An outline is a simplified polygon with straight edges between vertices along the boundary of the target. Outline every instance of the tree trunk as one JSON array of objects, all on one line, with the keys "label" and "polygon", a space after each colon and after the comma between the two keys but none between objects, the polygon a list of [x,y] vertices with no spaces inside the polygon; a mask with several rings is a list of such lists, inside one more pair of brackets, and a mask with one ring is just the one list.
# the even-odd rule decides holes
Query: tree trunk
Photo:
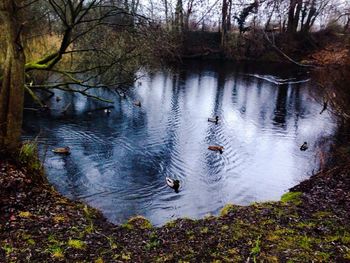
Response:
[{"label": "tree trunk", "polygon": [[300,0],[290,0],[290,4],[288,14],[288,19],[287,32],[291,34],[295,34],[297,31],[300,15],[301,10],[302,6],[302,1]]},{"label": "tree trunk", "polygon": [[165,11],[164,9],[165,14],[165,18],[166,28],[168,29],[169,18],[168,13],[168,0],[164,0],[164,5]]},{"label": "tree trunk", "polygon": [[302,15],[301,18],[301,23],[300,21],[301,27],[301,31],[304,31],[305,21],[307,14],[308,7],[309,5],[309,1],[305,1],[303,5],[302,11],[301,14]]},{"label": "tree trunk", "polygon": [[21,42],[20,33],[22,27],[19,22],[17,4],[17,0],[2,0],[0,3],[0,16],[3,22],[3,28],[7,46],[6,57],[4,67],[3,78],[0,93],[0,149],[4,149],[13,152],[17,150],[20,144],[20,140],[23,115],[24,88],[25,80],[25,75],[24,71],[25,59],[24,51]]},{"label": "tree trunk", "polygon": [[317,16],[316,7],[316,2],[317,1],[313,0],[310,7],[306,22],[302,25],[302,32],[304,33],[308,33],[313,24],[313,18]]},{"label": "tree trunk", "polygon": [[221,31],[221,46],[224,47],[225,47],[226,42],[227,28],[227,23],[228,5],[227,0],[223,0],[222,5],[222,12]]},{"label": "tree trunk", "polygon": [[231,30],[232,22],[231,24],[232,9],[232,0],[228,0],[228,9],[227,24],[227,30],[229,31]]},{"label": "tree trunk", "polygon": [[183,4],[182,0],[177,0],[177,2],[175,12],[175,26],[177,31],[182,33],[183,31]]}]

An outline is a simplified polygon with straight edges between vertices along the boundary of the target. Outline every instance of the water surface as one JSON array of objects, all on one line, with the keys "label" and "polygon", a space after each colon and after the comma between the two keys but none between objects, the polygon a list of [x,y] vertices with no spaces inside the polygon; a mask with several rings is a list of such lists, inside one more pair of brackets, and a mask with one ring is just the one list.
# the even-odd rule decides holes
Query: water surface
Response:
[{"label": "water surface", "polygon": [[[139,72],[142,76],[127,93],[127,98],[123,99],[113,91],[99,90],[98,95],[114,99],[114,108],[109,116],[102,111],[88,111],[106,105],[77,95],[55,93],[63,98],[58,103],[53,97],[49,105],[53,108],[51,116],[25,114],[25,138],[39,137],[42,155],[45,155],[45,166],[49,179],[61,193],[71,198],[82,200],[101,210],[111,222],[122,223],[132,215],[144,215],[157,225],[179,217],[200,218],[209,213],[216,214],[227,202],[245,205],[255,201],[278,200],[283,193],[318,169],[319,140],[334,133],[335,125],[327,112],[320,115],[321,106],[317,101],[322,95],[310,85],[308,74],[289,67],[261,65],[238,65],[227,63],[197,62],[188,64],[178,71],[162,70],[153,73]],[[180,193],[176,193],[165,184],[165,176],[181,180]],[[61,146],[69,146],[73,150],[70,156],[55,155],[49,150]],[[224,145],[223,154],[207,150],[209,145]],[[217,115],[221,118],[218,125],[207,122],[207,118]],[[67,103],[72,103],[67,115],[62,117],[61,110]],[[298,149],[305,140],[311,145],[305,153]],[[133,100],[141,100],[142,108],[133,106]]]}]

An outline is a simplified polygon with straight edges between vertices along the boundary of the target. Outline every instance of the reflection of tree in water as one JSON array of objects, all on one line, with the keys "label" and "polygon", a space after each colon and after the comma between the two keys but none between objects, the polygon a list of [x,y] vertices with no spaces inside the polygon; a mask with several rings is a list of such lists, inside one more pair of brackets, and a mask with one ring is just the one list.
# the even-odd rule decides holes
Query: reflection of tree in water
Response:
[{"label": "reflection of tree in water", "polygon": [[281,85],[278,87],[278,91],[277,95],[276,104],[274,112],[273,124],[277,126],[282,128],[286,128],[286,120],[287,110],[286,105],[288,93],[288,85]]},{"label": "reflection of tree in water", "polygon": [[257,95],[258,101],[257,102],[254,106],[259,108],[259,124],[262,126],[260,127],[265,127],[265,123],[267,111],[267,107],[266,103],[264,103],[262,96],[262,91],[264,82],[262,79],[258,79],[257,82],[256,88],[258,92],[257,91]]},{"label": "reflection of tree in water", "polygon": [[[165,153],[164,164],[163,162],[164,167],[169,167],[172,160],[170,157],[174,151],[175,148],[177,144],[176,139],[177,130],[179,126],[180,111],[179,110],[179,94],[180,76],[178,77],[174,74],[172,78],[172,90],[171,105],[171,109],[170,107],[171,113],[168,117],[166,131],[165,136],[166,134],[165,142],[163,147],[164,155]],[[185,80],[184,79],[185,76],[183,74],[181,80]]]},{"label": "reflection of tree in water", "polygon": [[289,103],[290,104],[289,109],[293,114],[294,120],[294,127],[296,131],[298,128],[298,122],[300,117],[301,105],[300,89],[300,85],[295,85],[291,90],[291,99]]}]

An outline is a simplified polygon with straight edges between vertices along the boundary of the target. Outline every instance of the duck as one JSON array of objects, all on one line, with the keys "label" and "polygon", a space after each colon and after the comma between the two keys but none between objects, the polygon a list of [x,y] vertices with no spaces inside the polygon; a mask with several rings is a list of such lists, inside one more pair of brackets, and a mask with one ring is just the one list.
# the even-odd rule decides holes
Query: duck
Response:
[{"label": "duck", "polygon": [[61,101],[61,97],[57,96],[56,97],[56,102],[57,102]]},{"label": "duck", "polygon": [[224,147],[222,146],[212,145],[214,146],[209,146],[208,149],[212,151],[219,151],[221,155],[223,152]]},{"label": "duck", "polygon": [[305,142],[301,145],[300,150],[302,151],[306,151],[308,149],[308,145],[307,142]]},{"label": "duck", "polygon": [[212,122],[216,124],[218,124],[219,118],[219,116],[215,116],[215,118],[208,118],[208,122]]},{"label": "duck", "polygon": [[107,113],[105,114],[110,115],[111,111],[110,109],[104,109],[104,113]]},{"label": "duck", "polygon": [[53,149],[52,151],[57,154],[62,154],[69,155],[70,153],[70,147],[66,146],[67,147],[61,147]]},{"label": "duck", "polygon": [[175,190],[176,193],[180,192],[178,191],[180,186],[180,182],[179,180],[175,180],[168,177],[166,177],[166,182],[169,187]]},{"label": "duck", "polygon": [[136,106],[141,107],[141,102],[139,101],[135,101],[134,104]]}]

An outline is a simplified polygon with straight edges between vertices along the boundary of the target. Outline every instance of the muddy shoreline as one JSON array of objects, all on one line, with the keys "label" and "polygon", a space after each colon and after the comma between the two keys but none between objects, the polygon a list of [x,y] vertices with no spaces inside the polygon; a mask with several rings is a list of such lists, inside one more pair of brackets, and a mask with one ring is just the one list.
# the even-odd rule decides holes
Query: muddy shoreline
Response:
[{"label": "muddy shoreline", "polygon": [[180,219],[169,222],[163,227],[155,228],[145,219],[141,217],[133,218],[123,225],[119,226],[107,222],[100,212],[80,202],[71,201],[57,193],[48,183],[35,182],[25,169],[19,167],[9,160],[0,160],[0,241],[0,262],[73,262],[77,261],[96,262],[180,262],[213,262],[254,262],[254,260],[272,262],[286,262],[290,259],[294,262],[350,262],[350,165],[344,165],[316,174],[309,179],[292,188],[290,192],[283,196],[281,202],[256,203],[249,206],[226,205],[218,217],[210,216],[201,220]]}]

